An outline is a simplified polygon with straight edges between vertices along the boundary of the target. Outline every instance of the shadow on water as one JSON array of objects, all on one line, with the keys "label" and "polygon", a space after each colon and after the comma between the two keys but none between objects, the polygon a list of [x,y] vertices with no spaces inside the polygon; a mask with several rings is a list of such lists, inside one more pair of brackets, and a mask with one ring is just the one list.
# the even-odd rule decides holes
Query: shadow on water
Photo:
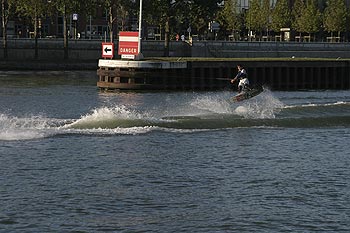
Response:
[{"label": "shadow on water", "polygon": [[4,86],[5,85],[9,87],[27,88],[45,87],[54,86],[69,86],[92,85],[96,85],[97,77],[96,72],[92,71],[2,71],[0,74],[0,85]]}]

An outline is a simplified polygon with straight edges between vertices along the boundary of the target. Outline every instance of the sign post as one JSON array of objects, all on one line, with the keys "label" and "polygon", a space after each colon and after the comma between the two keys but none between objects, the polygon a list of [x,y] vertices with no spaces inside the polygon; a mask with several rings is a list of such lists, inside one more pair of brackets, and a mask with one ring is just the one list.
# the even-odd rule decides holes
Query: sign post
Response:
[{"label": "sign post", "polygon": [[139,54],[139,32],[131,31],[124,31],[119,33],[119,43],[118,54],[121,55],[121,58],[131,59],[135,59],[135,56]]},{"label": "sign post", "polygon": [[74,13],[72,16],[72,19],[74,23],[74,39],[77,39],[77,28],[78,14]]}]

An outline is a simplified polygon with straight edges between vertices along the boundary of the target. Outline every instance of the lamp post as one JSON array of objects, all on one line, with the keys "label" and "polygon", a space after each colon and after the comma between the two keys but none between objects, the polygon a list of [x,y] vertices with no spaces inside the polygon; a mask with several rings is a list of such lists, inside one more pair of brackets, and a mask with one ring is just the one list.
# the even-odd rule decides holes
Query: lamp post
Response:
[{"label": "lamp post", "polygon": [[138,49],[138,53],[141,54],[141,34],[142,18],[142,0],[140,0],[140,4],[139,15],[139,24],[138,28],[139,34]]},{"label": "lamp post", "polygon": [[248,35],[249,41],[250,43],[252,38],[250,37],[252,36],[251,33],[251,9],[250,0],[248,0],[248,8],[249,18],[249,22]]}]

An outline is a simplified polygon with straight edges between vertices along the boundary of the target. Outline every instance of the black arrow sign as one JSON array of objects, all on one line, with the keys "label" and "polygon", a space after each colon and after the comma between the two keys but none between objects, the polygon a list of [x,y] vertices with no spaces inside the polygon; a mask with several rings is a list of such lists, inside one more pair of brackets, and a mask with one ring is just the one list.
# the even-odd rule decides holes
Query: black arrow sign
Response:
[{"label": "black arrow sign", "polygon": [[106,46],[104,50],[106,54],[107,53],[110,51],[111,51],[113,50],[107,47]]}]

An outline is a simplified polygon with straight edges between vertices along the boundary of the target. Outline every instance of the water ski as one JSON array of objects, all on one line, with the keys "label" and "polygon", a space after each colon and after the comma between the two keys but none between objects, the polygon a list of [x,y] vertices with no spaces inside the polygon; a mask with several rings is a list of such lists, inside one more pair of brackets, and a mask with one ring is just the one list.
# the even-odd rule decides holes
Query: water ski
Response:
[{"label": "water ski", "polygon": [[231,99],[233,102],[237,102],[252,98],[252,97],[256,96],[262,92],[263,92],[263,87],[259,86],[251,88],[248,90],[243,91],[231,98]]}]

